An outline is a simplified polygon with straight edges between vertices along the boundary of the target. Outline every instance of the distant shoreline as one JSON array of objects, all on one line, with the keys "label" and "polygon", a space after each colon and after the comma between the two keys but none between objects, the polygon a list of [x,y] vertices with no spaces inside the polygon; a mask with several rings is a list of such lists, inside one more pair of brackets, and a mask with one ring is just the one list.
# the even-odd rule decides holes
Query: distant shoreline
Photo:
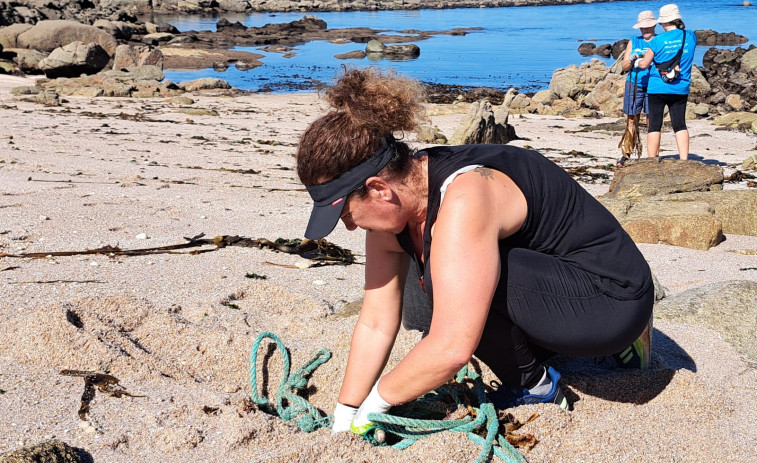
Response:
[{"label": "distant shoreline", "polygon": [[638,0],[477,0],[391,0],[387,1],[377,0],[326,0],[321,2],[311,1],[285,0],[231,0],[223,3],[223,5],[210,8],[201,6],[197,3],[191,4],[187,2],[163,2],[159,8],[146,8],[147,3],[137,1],[129,2],[124,2],[124,6],[136,9],[139,14],[215,14],[232,13],[275,12],[300,12],[304,13],[329,12],[438,9],[473,8],[487,8],[537,6],[552,6],[614,2],[619,1],[640,1]]}]

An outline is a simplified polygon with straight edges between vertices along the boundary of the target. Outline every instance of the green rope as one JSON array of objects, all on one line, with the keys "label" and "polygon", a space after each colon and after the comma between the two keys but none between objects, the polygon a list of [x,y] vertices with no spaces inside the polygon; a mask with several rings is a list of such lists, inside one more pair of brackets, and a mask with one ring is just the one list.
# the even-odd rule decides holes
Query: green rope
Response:
[{"label": "green rope", "polygon": [[[285,421],[293,421],[302,431],[309,432],[331,425],[333,415],[322,417],[316,408],[298,393],[306,388],[308,378],[315,369],[330,359],[331,353],[325,349],[321,349],[302,367],[290,376],[290,356],[287,349],[275,334],[268,332],[259,334],[253,345],[250,362],[252,393],[252,400],[264,410],[274,412]],[[398,449],[404,449],[423,438],[442,431],[465,432],[471,440],[483,448],[475,462],[488,462],[495,456],[507,463],[526,463],[525,458],[499,432],[499,423],[495,407],[487,398],[482,378],[466,366],[454,377],[457,383],[462,384],[468,379],[472,380],[479,405],[475,420],[468,416],[455,420],[418,419],[386,414],[370,413],[368,418],[378,426],[372,430],[381,429],[403,439],[391,447]],[[259,346],[264,338],[270,338],[281,352],[284,363],[284,373],[276,394],[275,406],[266,398],[258,395],[256,367]],[[412,403],[420,407],[419,413],[423,415],[423,405],[433,402],[447,402],[443,399],[450,395],[458,406],[464,403],[459,391],[446,385],[425,395]],[[369,432],[364,437],[374,445],[381,445],[376,441],[375,432]],[[484,428],[485,438],[473,432]]]},{"label": "green rope", "polygon": [[[297,370],[294,374],[290,375],[290,354],[279,338],[275,334],[268,332],[263,332],[257,338],[253,345],[250,362],[250,370],[253,402],[266,411],[274,412],[284,420],[294,422],[303,432],[311,432],[324,427],[331,427],[332,416],[322,417],[317,409],[298,393],[306,388],[308,379],[315,369],[330,359],[331,353],[325,349],[321,349],[304,365]],[[282,379],[277,389],[275,406],[272,405],[267,397],[262,397],[258,395],[256,366],[259,346],[264,338],[272,339],[282,355],[284,363],[284,371]]]},{"label": "green rope", "polygon": [[[446,430],[453,432],[465,432],[472,441],[482,446],[482,450],[476,460],[477,463],[490,461],[493,455],[508,463],[523,463],[527,460],[499,432],[499,423],[495,407],[487,398],[482,378],[475,371],[469,370],[466,365],[455,377],[456,383],[462,383],[467,379],[472,379],[479,404],[475,420],[467,416],[461,419],[453,420],[435,420],[408,418],[394,415],[373,413],[368,414],[368,418],[386,431],[404,439],[392,447],[399,449],[405,449],[422,438],[435,433]],[[458,393],[452,393],[453,389],[442,387],[437,390],[425,395],[419,399],[421,403],[425,401],[441,401],[439,397],[445,388],[448,395],[452,395],[458,405],[462,403]],[[473,431],[485,428],[486,436],[484,439]]]}]

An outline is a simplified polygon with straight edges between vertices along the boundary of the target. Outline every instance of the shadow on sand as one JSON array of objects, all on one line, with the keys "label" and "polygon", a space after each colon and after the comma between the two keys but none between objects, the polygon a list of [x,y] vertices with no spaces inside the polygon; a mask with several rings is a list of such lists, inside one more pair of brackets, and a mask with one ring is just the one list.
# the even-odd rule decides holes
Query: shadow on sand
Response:
[{"label": "shadow on sand", "polygon": [[[677,370],[683,369],[696,372],[696,365],[692,358],[673,340],[659,330],[654,330],[651,368],[645,371],[615,368],[611,363],[589,358],[578,358],[558,356],[551,362],[563,375],[563,382],[581,394],[585,394],[616,402],[643,404],[653,399],[667,387]],[[569,401],[574,402],[581,400],[580,396],[565,388],[565,394]]]}]

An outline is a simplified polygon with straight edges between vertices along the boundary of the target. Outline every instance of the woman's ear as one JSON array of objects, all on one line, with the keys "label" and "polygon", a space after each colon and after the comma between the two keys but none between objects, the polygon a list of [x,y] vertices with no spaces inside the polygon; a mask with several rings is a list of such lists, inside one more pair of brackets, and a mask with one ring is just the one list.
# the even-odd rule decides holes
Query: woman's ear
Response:
[{"label": "woman's ear", "polygon": [[378,199],[387,199],[392,197],[392,190],[390,186],[386,180],[380,177],[375,176],[368,178],[365,182],[366,186],[370,195]]}]

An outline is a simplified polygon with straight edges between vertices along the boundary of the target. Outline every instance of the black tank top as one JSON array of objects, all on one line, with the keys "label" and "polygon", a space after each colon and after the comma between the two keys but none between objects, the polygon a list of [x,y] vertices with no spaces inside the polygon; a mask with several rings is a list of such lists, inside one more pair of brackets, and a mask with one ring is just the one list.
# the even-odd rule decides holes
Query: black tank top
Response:
[{"label": "black tank top", "polygon": [[[430,269],[431,229],[437,218],[440,205],[442,183],[452,174],[462,167],[479,164],[500,171],[512,179],[525,196],[528,208],[526,220],[518,232],[500,241],[499,248],[524,248],[556,257],[592,275],[594,282],[603,293],[618,299],[636,299],[651,285],[651,271],[642,254],[612,214],[585,190],[560,167],[537,152],[511,146],[481,144],[477,145],[447,146],[430,148],[424,151],[428,156],[428,206],[423,238],[423,266],[415,254],[407,226],[397,237],[401,246],[412,258],[422,279],[422,286],[429,297],[433,298],[433,287]],[[461,252],[465,253],[465,245],[461,242]]]}]

